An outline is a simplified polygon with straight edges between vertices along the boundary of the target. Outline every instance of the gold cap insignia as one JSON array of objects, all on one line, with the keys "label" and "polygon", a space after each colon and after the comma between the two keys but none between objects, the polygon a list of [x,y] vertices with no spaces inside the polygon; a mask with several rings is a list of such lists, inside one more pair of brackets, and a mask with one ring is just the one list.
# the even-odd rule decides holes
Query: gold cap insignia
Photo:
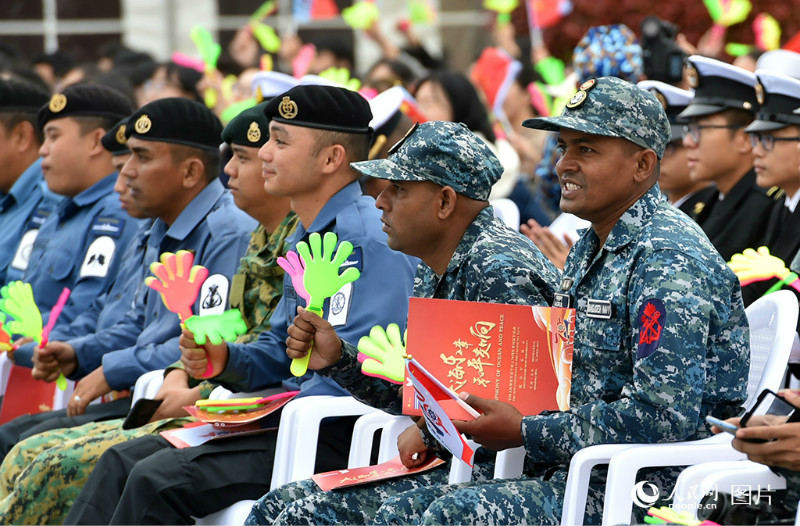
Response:
[{"label": "gold cap insignia", "polygon": [[286,119],[293,119],[297,116],[298,112],[298,107],[296,103],[288,96],[284,96],[281,101],[279,105],[278,109],[280,116]]},{"label": "gold cap insignia", "polygon": [[666,98],[659,90],[655,88],[650,88],[650,93],[654,95],[658,101],[662,106],[663,109],[666,110],[668,106],[668,103]]},{"label": "gold cap insignia", "polygon": [[54,113],[60,112],[66,107],[67,101],[66,96],[60,93],[58,93],[53,95],[49,103],[49,110]]},{"label": "gold cap insignia", "polygon": [[747,110],[749,110],[752,108],[752,104],[748,101],[744,101],[742,105],[743,108]]},{"label": "gold cap insignia", "polygon": [[140,134],[145,134],[151,129],[152,123],[148,116],[144,114],[139,117],[135,123],[134,128],[135,131]]},{"label": "gold cap insignia", "polygon": [[759,82],[758,81],[755,85],[755,90],[756,100],[757,100],[759,104],[763,105],[765,100],[765,91],[763,85]]},{"label": "gold cap insignia", "polygon": [[576,108],[582,105],[588,97],[588,93],[585,90],[581,89],[576,92],[570,100],[566,103],[566,107],[570,109]]},{"label": "gold cap insignia", "polygon": [[388,155],[394,154],[411,135],[412,135],[419,125],[416,121],[408,130],[402,138],[389,148]]},{"label": "gold cap insignia", "polygon": [[254,143],[258,142],[261,138],[261,131],[259,126],[257,122],[252,121],[249,126],[246,136],[249,141]]},{"label": "gold cap insignia", "polygon": [[582,85],[578,88],[581,90],[587,91],[587,92],[593,88],[596,84],[597,83],[596,79],[590,79],[581,84]]},{"label": "gold cap insignia", "polygon": [[696,68],[693,64],[689,63],[686,67],[687,78],[689,85],[693,88],[697,88],[699,84],[699,76],[698,72]]},{"label": "gold cap insignia", "polygon": [[125,144],[126,142],[126,138],[125,134],[126,130],[126,125],[122,124],[118,129],[115,135],[116,141],[120,144]]}]

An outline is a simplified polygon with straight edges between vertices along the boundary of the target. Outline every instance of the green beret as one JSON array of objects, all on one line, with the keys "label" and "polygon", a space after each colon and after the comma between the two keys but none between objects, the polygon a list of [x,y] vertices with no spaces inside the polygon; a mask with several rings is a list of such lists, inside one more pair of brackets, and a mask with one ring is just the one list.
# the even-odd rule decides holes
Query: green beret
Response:
[{"label": "green beret", "polygon": [[222,140],[227,143],[236,144],[251,147],[259,147],[266,143],[269,138],[269,134],[268,130],[269,120],[265,115],[264,110],[268,102],[263,102],[240,113],[229,122],[222,132]]}]

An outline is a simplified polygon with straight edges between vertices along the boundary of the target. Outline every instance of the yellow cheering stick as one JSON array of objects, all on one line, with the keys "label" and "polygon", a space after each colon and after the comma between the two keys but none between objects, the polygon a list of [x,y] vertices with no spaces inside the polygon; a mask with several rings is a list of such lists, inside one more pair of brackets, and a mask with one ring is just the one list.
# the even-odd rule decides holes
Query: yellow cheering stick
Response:
[{"label": "yellow cheering stick", "polygon": [[[321,317],[323,316],[323,305],[326,300],[335,294],[345,285],[359,279],[360,271],[354,268],[349,268],[339,275],[339,271],[341,266],[353,252],[353,244],[347,241],[342,242],[336,247],[338,239],[335,233],[327,231],[323,240],[317,232],[310,234],[309,243],[302,241],[297,244],[296,249],[305,264],[305,268],[303,276],[303,284],[310,298],[306,309]],[[292,360],[290,370],[294,376],[302,376],[306,374],[312,348],[308,352],[305,357]]]}]

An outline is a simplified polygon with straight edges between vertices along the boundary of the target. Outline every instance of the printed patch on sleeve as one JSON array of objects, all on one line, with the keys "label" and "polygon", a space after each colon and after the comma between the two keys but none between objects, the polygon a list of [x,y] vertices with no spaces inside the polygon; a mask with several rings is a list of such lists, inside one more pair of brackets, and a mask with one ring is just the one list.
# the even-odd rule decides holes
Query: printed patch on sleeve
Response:
[{"label": "printed patch on sleeve", "polygon": [[229,283],[227,278],[221,274],[214,274],[206,279],[201,287],[199,298],[200,309],[199,315],[216,314],[220,314],[224,312],[226,307],[229,290]]},{"label": "printed patch on sleeve", "polygon": [[329,300],[327,321],[334,327],[346,325],[352,298],[353,283],[348,283],[338,290]]},{"label": "printed patch on sleeve", "polygon": [[340,273],[344,271],[349,268],[355,268],[361,272],[363,271],[363,254],[362,249],[359,245],[353,248],[353,253],[344,261],[340,267]]},{"label": "printed patch on sleeve", "polygon": [[122,230],[123,225],[120,219],[113,217],[97,217],[92,224],[91,229],[91,233],[94,235],[103,235],[118,238]]},{"label": "printed patch on sleeve", "polygon": [[637,359],[642,359],[651,355],[658,347],[662,333],[666,316],[666,312],[663,302],[657,298],[648,298],[642,305],[639,310],[638,320],[639,322],[639,338],[637,352]]},{"label": "printed patch on sleeve", "polygon": [[38,228],[29,230],[23,234],[20,241],[11,263],[11,267],[18,270],[23,271],[27,269],[35,240],[38,235],[39,230]]},{"label": "printed patch on sleeve", "polygon": [[106,276],[109,270],[112,258],[114,254],[116,246],[114,239],[108,236],[99,236],[89,246],[86,252],[85,257],[80,270],[79,278],[90,277],[97,277],[102,278]]}]

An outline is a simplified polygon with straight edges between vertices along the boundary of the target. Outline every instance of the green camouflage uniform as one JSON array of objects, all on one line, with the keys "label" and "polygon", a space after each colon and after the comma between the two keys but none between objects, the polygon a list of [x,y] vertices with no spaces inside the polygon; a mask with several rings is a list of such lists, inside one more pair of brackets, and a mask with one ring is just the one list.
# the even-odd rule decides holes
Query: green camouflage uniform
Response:
[{"label": "green camouflage uniform", "polygon": [[[122,430],[122,419],[92,423],[73,428],[59,429],[34,435],[16,444],[6,457],[0,469],[0,524],[44,524],[61,523],[101,455],[112,446],[125,441],[173,428],[179,427],[192,420],[188,417],[156,421],[134,429]],[[291,212],[269,236],[260,224],[252,234],[247,253],[242,258],[230,292],[230,305],[240,309],[250,331],[237,341],[249,341],[268,328],[270,315],[280,299],[283,285],[283,271],[276,263],[277,257],[286,254],[285,238],[295,231],[297,216]],[[214,386],[208,382],[201,382],[201,392],[205,398]]]},{"label": "green camouflage uniform", "polygon": [[[595,231],[588,229],[569,253],[557,303],[567,300],[577,309],[570,411],[550,411],[523,419],[522,434],[526,455],[523,479],[445,485],[441,471],[416,476],[416,489],[385,497],[376,514],[361,521],[382,524],[559,524],[568,463],[577,450],[594,444],[693,440],[710,434],[703,420],[708,413],[723,418],[736,414],[744,397],[749,366],[748,329],[738,281],[696,224],[665,202],[655,184],[620,217],[601,247]],[[669,122],[655,97],[619,79],[602,78],[581,86],[561,117],[533,120],[530,126],[557,130],[563,127],[594,134],[623,138],[662,155],[669,136]],[[287,504],[274,501],[263,507],[262,522],[295,524],[349,522],[348,509],[359,508],[367,493],[387,492],[387,485],[381,484],[329,493],[317,502],[310,497]],[[596,523],[601,519],[603,475],[593,476],[585,522]],[[676,470],[645,470],[639,475],[663,491],[669,486]]]}]

